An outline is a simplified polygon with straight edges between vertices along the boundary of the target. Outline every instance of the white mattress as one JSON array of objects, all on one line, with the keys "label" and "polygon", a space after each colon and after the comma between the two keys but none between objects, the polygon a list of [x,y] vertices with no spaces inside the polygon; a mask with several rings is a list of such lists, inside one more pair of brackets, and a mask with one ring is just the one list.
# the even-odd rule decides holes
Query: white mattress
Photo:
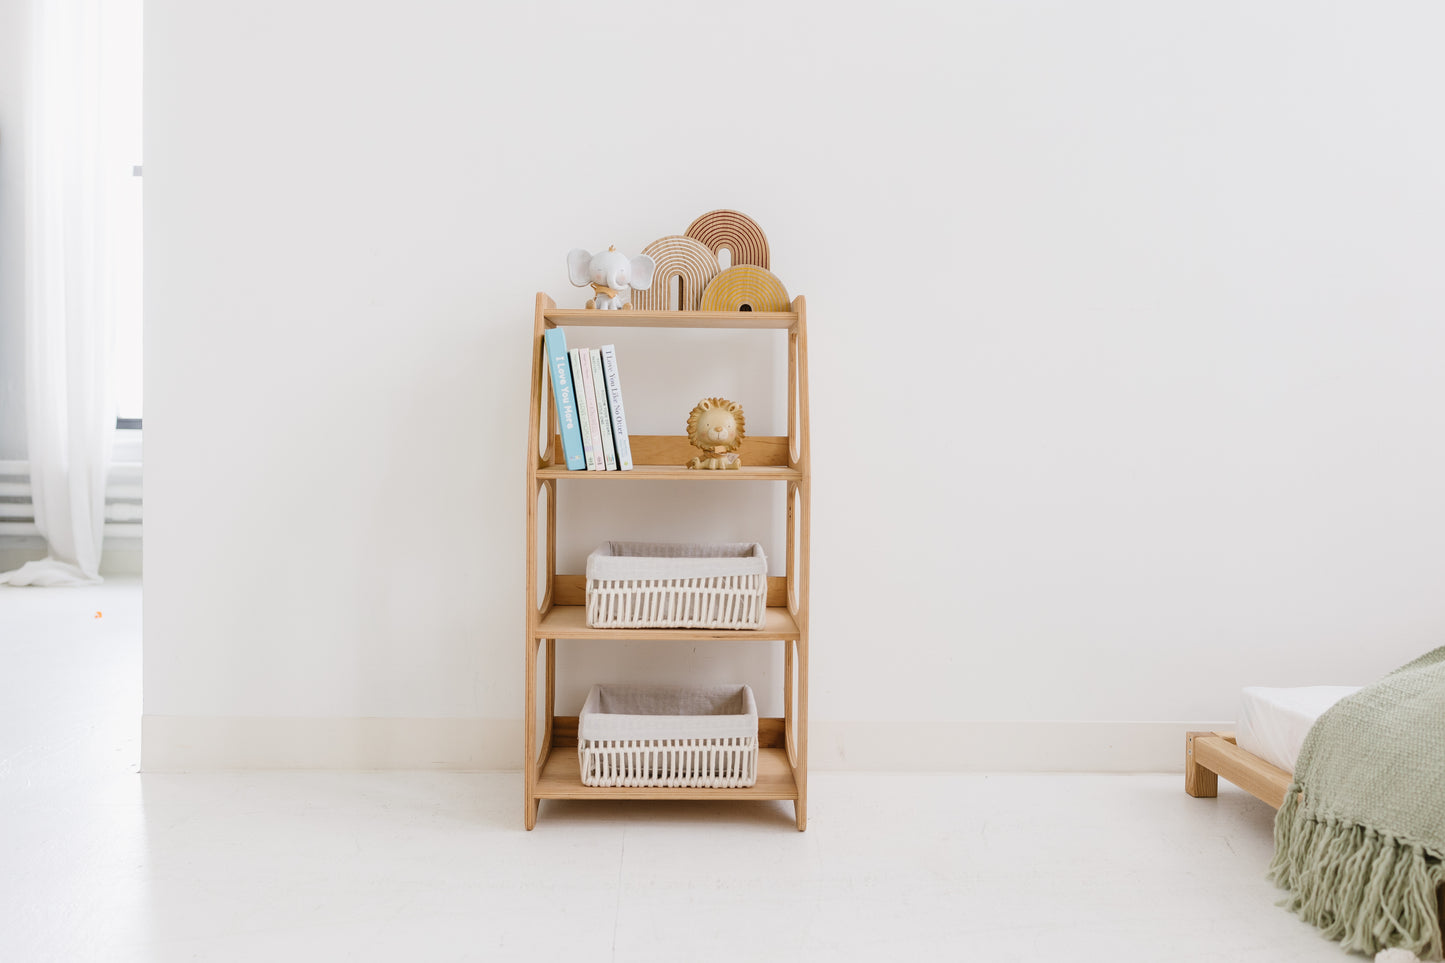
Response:
[{"label": "white mattress", "polygon": [[1358,686],[1309,686],[1284,688],[1248,687],[1243,689],[1236,733],[1237,744],[1242,748],[1284,770],[1293,771],[1307,733],[1319,716],[1341,699],[1360,690]]}]

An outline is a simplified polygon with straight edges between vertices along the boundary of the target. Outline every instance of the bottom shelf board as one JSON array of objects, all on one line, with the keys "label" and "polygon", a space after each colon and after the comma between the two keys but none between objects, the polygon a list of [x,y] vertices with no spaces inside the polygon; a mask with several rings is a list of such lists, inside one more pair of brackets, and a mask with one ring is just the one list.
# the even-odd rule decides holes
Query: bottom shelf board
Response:
[{"label": "bottom shelf board", "polygon": [[798,639],[800,634],[795,619],[786,607],[767,607],[764,626],[760,629],[647,628],[641,629],[592,628],[587,626],[586,605],[555,605],[541,617],[533,637],[545,639],[616,639],[642,640],[653,639],[699,641],[769,641]]},{"label": "bottom shelf board", "polygon": [[795,800],[799,794],[785,748],[761,748],[759,752],[758,779],[753,787],[731,789],[646,787],[628,788],[588,787],[581,783],[578,755],[575,747],[554,747],[548,754],[534,796],[540,799],[660,799],[731,800]]}]

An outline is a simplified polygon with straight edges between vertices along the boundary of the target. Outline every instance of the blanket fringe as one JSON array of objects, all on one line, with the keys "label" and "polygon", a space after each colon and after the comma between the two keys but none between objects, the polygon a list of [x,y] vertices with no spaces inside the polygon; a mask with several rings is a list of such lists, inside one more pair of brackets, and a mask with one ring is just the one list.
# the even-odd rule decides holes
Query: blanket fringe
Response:
[{"label": "blanket fringe", "polygon": [[1442,943],[1436,891],[1445,879],[1441,859],[1419,845],[1325,813],[1317,813],[1309,806],[1300,783],[1291,784],[1274,823],[1275,851],[1268,877],[1291,894],[1282,904],[1322,931],[1327,938],[1340,941],[1344,949],[1372,955],[1386,948],[1405,948],[1423,959],[1441,959]]}]

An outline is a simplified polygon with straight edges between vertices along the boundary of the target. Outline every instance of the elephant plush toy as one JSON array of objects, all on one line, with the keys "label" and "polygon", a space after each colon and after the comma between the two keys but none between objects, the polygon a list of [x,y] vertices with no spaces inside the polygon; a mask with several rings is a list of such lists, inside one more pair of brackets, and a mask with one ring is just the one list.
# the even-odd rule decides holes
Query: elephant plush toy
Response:
[{"label": "elephant plush toy", "polygon": [[594,255],[581,248],[572,250],[567,257],[569,277],[574,286],[580,287],[590,285],[594,289],[595,297],[587,301],[586,307],[607,310],[630,309],[630,293],[632,289],[644,290],[651,287],[656,266],[654,259],[644,253],[630,259],[612,247],[607,250]]}]

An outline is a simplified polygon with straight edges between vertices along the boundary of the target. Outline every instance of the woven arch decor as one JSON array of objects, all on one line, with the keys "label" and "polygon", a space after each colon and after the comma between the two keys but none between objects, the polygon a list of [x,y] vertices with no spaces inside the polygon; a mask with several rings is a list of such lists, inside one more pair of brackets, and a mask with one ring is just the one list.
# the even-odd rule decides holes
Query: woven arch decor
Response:
[{"label": "woven arch decor", "polygon": [[772,312],[790,311],[790,300],[782,282],[768,270],[754,265],[737,265],[719,273],[707,287],[703,294],[699,309],[703,311],[737,311],[746,310]]},{"label": "woven arch decor", "polygon": [[639,310],[667,310],[671,308],[670,299],[671,278],[677,275],[680,279],[679,310],[697,311],[704,291],[720,270],[716,255],[699,241],[682,235],[661,237],[647,245],[641,253],[653,258],[656,265],[653,282],[650,288],[633,292],[632,305]]},{"label": "woven arch decor", "polygon": [[698,240],[715,254],[722,248],[729,249],[731,266],[751,265],[767,269],[770,265],[769,250],[766,236],[759,224],[746,215],[733,210],[714,210],[695,219],[685,232],[686,236]]}]

